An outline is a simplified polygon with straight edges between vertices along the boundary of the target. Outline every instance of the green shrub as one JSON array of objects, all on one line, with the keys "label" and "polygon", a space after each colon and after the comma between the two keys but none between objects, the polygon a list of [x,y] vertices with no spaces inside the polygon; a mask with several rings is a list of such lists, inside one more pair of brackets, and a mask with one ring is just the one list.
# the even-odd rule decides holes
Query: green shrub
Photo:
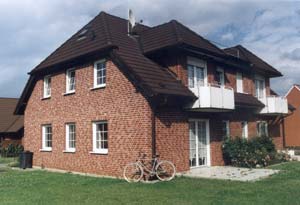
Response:
[{"label": "green shrub", "polygon": [[20,153],[24,151],[24,147],[22,145],[18,144],[10,144],[6,147],[2,147],[0,148],[1,156],[6,157],[15,157],[19,155]]},{"label": "green shrub", "polygon": [[272,160],[274,160],[276,155],[276,151],[275,146],[271,138],[267,137],[256,137],[248,140],[238,137],[234,138],[230,138],[224,141],[222,148],[224,160],[226,164],[229,164],[234,166],[243,167],[249,167],[266,166],[270,164]]}]

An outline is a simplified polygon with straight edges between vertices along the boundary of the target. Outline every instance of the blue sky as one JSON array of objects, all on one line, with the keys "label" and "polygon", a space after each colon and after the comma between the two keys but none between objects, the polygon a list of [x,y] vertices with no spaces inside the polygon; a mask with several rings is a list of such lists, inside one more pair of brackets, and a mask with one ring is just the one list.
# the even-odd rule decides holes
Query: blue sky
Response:
[{"label": "blue sky", "polygon": [[69,37],[101,11],[105,11],[126,18],[127,8],[132,8],[137,19],[149,25],[156,25],[172,19],[176,19],[210,40],[218,43],[220,47],[242,44],[282,72],[285,76],[271,81],[273,88],[281,94],[285,93],[293,83],[300,83],[300,2],[290,1],[235,1],[231,0],[223,1],[177,0],[116,0],[112,1],[92,0],[15,0],[0,0],[0,23],[1,29],[0,48],[0,96],[7,97],[19,97],[28,78],[27,73]]}]

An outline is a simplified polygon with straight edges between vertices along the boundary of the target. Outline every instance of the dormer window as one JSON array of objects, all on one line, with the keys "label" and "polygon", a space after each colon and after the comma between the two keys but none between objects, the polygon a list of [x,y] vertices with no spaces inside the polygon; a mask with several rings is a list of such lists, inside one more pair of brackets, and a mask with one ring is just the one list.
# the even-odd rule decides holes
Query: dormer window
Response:
[{"label": "dormer window", "polygon": [[51,97],[51,76],[48,76],[44,77],[44,79],[43,84],[44,82],[43,91],[43,98],[47,98]]},{"label": "dormer window", "polygon": [[88,32],[88,29],[83,29],[78,35],[77,41],[79,41],[84,39],[88,36],[86,36]]}]

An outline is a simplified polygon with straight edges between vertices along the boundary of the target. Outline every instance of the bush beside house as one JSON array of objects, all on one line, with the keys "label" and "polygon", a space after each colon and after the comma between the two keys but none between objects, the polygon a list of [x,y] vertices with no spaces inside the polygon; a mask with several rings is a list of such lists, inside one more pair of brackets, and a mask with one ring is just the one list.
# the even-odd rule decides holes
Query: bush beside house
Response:
[{"label": "bush beside house", "polygon": [[1,157],[15,157],[19,156],[20,153],[24,151],[24,147],[22,145],[18,144],[9,144],[8,146],[4,147],[0,146],[0,151]]},{"label": "bush beside house", "polygon": [[261,137],[255,137],[251,139],[247,139],[238,137],[234,138],[229,138],[225,140],[222,147],[224,160],[226,164],[235,166],[240,167],[247,167],[251,168],[256,167],[262,167],[281,162],[289,160],[289,156],[282,152],[277,152],[274,144],[271,138],[265,136]]}]

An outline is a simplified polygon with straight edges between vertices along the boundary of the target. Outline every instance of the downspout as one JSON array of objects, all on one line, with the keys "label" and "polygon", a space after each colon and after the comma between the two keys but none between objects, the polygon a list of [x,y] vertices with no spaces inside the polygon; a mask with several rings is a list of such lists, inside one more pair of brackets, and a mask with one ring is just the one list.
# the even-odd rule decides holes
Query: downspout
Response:
[{"label": "downspout", "polygon": [[151,133],[152,137],[152,157],[155,157],[156,155],[156,108],[154,105],[152,108],[151,119],[152,129]]}]

